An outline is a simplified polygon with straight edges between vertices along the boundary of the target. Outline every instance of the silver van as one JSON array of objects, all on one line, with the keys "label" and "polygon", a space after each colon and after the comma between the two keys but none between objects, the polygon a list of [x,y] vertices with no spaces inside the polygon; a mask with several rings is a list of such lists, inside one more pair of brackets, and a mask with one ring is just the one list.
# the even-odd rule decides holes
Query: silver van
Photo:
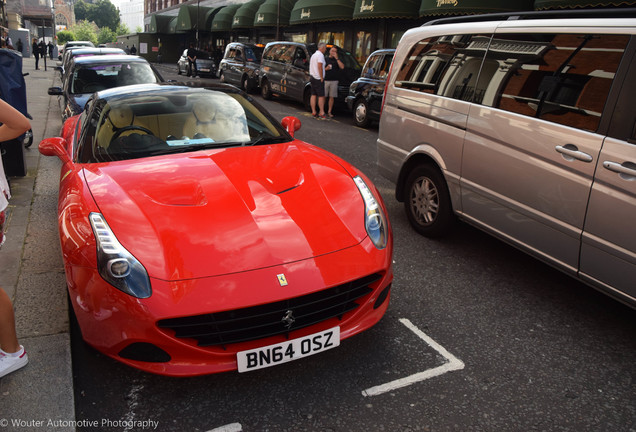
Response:
[{"label": "silver van", "polygon": [[396,198],[405,204],[406,215],[414,229],[425,236],[440,237],[449,231],[458,217],[636,308],[636,17],[636,9],[545,14],[535,13],[443,19],[408,31],[399,42],[385,91],[377,143],[379,171],[396,184]]}]

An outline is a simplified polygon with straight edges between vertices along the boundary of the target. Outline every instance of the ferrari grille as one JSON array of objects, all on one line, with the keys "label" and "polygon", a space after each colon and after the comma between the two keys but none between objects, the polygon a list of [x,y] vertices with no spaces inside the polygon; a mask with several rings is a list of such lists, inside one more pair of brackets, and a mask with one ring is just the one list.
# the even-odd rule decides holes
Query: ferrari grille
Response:
[{"label": "ferrari grille", "polygon": [[360,307],[358,301],[373,291],[370,285],[382,278],[380,274],[374,274],[345,284],[287,300],[235,310],[161,320],[157,323],[158,327],[174,331],[174,337],[195,340],[199,346],[225,346],[230,344],[260,339],[271,336],[284,334],[333,318],[343,319],[344,315]]}]

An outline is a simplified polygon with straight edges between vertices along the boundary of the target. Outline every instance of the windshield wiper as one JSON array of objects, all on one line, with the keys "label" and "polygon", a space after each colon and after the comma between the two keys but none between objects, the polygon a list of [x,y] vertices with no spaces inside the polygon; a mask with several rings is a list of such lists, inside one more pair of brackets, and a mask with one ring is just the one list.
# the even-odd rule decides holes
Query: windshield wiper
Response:
[{"label": "windshield wiper", "polygon": [[286,141],[286,137],[282,136],[283,135],[277,136],[272,135],[269,131],[265,130],[259,133],[255,138],[248,142],[244,143],[245,146],[250,145],[252,146],[260,144],[265,144],[278,143]]}]

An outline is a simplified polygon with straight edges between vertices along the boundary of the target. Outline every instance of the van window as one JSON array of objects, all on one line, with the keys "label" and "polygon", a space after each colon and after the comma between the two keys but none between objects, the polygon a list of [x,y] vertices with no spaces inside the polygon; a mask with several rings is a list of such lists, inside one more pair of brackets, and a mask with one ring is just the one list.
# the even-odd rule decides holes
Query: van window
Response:
[{"label": "van window", "polygon": [[593,132],[597,130],[609,91],[629,38],[625,35],[545,34],[506,34],[493,37],[479,80],[481,87],[486,89],[481,104]]},{"label": "van window", "polygon": [[402,88],[449,97],[466,101],[481,101],[485,88],[477,88],[477,80],[484,55],[490,39],[489,35],[465,35],[453,36],[447,36],[424,39],[413,46],[397,75],[395,85]]}]

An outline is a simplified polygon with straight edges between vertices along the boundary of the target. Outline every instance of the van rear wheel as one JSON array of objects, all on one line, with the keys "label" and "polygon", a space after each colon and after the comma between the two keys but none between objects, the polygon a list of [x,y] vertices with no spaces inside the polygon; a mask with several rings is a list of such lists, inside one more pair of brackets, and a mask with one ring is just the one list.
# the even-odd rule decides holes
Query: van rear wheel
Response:
[{"label": "van rear wheel", "polygon": [[440,170],[429,164],[416,166],[410,173],[405,183],[405,197],[404,204],[408,219],[413,228],[423,236],[434,238],[447,234],[454,222],[454,217],[447,184]]}]

